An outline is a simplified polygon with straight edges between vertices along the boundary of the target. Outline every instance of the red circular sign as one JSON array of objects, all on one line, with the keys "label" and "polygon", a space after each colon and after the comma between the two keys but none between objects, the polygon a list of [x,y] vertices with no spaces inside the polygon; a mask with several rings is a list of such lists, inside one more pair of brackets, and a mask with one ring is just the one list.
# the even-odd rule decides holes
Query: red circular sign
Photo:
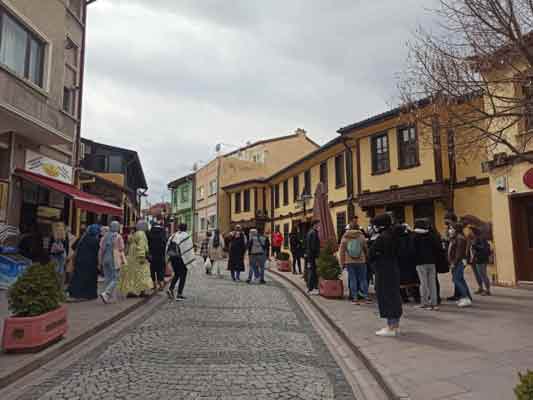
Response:
[{"label": "red circular sign", "polygon": [[526,186],[531,189],[533,189],[533,168],[532,168],[527,171],[526,172],[523,177],[523,181]]}]

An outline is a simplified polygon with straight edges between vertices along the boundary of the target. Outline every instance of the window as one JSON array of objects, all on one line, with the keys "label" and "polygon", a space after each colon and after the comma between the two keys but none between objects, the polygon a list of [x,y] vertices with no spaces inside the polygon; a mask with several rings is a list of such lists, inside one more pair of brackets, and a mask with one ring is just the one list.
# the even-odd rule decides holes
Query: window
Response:
[{"label": "window", "polygon": [[0,63],[4,65],[17,74],[22,77],[41,87],[43,86],[44,52],[44,43],[10,15],[0,6]]},{"label": "window", "polygon": [[66,87],[64,87],[63,92],[63,111],[64,111],[72,115],[74,115],[75,111],[75,105],[76,91],[77,90]]},{"label": "window", "polygon": [[388,134],[384,133],[379,135],[372,137],[371,141],[372,161],[372,173],[375,174],[385,173],[390,170],[389,161],[389,157]]},{"label": "window", "polygon": [[212,229],[216,229],[217,222],[216,217],[216,215],[212,214],[214,215],[209,216],[208,223],[208,228]]},{"label": "window", "polygon": [[205,231],[206,229],[206,218],[202,217],[201,216],[200,223],[200,227],[201,231]]},{"label": "window", "polygon": [[197,194],[198,198],[197,200],[199,201],[203,200],[205,192],[204,187],[205,186],[200,186],[197,190]]},{"label": "window", "polygon": [[299,186],[299,176],[294,176],[293,179],[293,199],[295,203],[299,198],[300,191]]},{"label": "window", "polygon": [[251,199],[250,198],[250,190],[248,189],[247,188],[244,192],[244,212],[249,212],[250,210]]},{"label": "window", "polygon": [[417,136],[415,126],[411,126],[409,127],[405,127],[398,129],[398,144],[399,168],[401,169],[414,167],[419,165],[418,146]]},{"label": "window", "polygon": [[337,237],[340,243],[340,241],[346,229],[347,221],[347,219],[346,212],[336,213]]},{"label": "window", "polygon": [[111,173],[122,173],[122,156],[118,155],[111,155],[109,156],[108,165],[108,172]]},{"label": "window", "polygon": [[336,188],[339,188],[345,186],[346,182],[345,175],[345,163],[344,154],[340,154],[335,157],[335,178]]},{"label": "window", "polygon": [[274,204],[275,208],[279,208],[280,206],[280,185],[278,184],[277,183],[274,187]]},{"label": "window", "polygon": [[283,226],[283,230],[284,242],[283,246],[286,248],[290,247],[289,246],[289,231],[290,227],[289,223],[285,223]]},{"label": "window", "polygon": [[209,196],[212,196],[216,194],[217,192],[217,181],[216,179],[209,181]]},{"label": "window", "polygon": [[311,195],[311,172],[312,171],[308,170],[304,172],[304,194],[309,195]]},{"label": "window", "polygon": [[328,191],[328,170],[327,161],[326,161],[320,164],[320,182],[324,183],[325,187],[325,190]]},{"label": "window", "polygon": [[405,221],[405,210],[403,206],[392,206],[386,207],[386,212],[391,212],[393,216],[396,223],[404,223]]},{"label": "window", "polygon": [[188,202],[189,198],[189,187],[190,186],[186,185],[181,188],[181,202],[184,203]]},{"label": "window", "polygon": [[289,187],[288,180],[287,180],[283,182],[283,205],[285,205],[285,206],[289,204]]},{"label": "window", "polygon": [[241,212],[241,193],[239,192],[240,193],[235,193],[235,205],[234,210],[235,208],[235,213],[237,214]]},{"label": "window", "polygon": [[413,214],[415,222],[418,219],[425,218],[429,219],[432,224],[432,226],[435,226],[435,212],[433,202],[426,202],[422,203],[418,203],[414,205],[413,210]]},{"label": "window", "polygon": [[106,156],[102,155],[95,155],[92,162],[94,171],[97,172],[106,172],[107,170],[107,160]]},{"label": "window", "polygon": [[76,111],[76,104],[78,89],[77,90],[78,82],[78,47],[68,36],[65,42],[65,62],[64,79],[63,102],[63,110],[69,114],[74,115]]}]

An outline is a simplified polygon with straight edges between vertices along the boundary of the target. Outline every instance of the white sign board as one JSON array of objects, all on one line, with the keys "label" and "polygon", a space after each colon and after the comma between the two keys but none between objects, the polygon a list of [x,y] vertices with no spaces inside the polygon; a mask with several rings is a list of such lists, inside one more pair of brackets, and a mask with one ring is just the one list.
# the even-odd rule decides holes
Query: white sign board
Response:
[{"label": "white sign board", "polygon": [[30,150],[26,150],[26,158],[25,169],[30,172],[61,181],[72,185],[73,177],[73,168],[70,166],[53,159],[43,156]]}]

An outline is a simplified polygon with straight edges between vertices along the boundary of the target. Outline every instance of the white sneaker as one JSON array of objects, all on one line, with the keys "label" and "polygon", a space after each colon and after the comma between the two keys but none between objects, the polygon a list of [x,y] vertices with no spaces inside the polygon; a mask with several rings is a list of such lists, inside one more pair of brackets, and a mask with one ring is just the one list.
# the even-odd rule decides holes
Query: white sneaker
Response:
[{"label": "white sneaker", "polygon": [[465,308],[463,307],[468,307],[472,306],[472,301],[468,298],[464,298],[460,300],[459,300],[458,304],[457,302],[458,307]]},{"label": "white sneaker", "polygon": [[100,296],[104,304],[108,304],[109,302],[109,296],[104,292],[105,293],[101,293]]},{"label": "white sneaker", "polygon": [[377,337],[378,336],[385,337],[396,337],[397,335],[397,330],[393,329],[390,328],[390,327],[386,327],[376,332]]}]

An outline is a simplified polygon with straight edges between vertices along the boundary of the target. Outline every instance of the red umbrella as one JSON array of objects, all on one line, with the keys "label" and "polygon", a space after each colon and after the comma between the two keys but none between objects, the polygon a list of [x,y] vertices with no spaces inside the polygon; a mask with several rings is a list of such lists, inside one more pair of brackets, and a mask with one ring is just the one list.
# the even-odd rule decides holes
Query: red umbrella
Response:
[{"label": "red umbrella", "polygon": [[337,244],[337,239],[328,203],[328,195],[325,189],[324,183],[320,182],[317,186],[315,193],[315,196],[313,210],[313,219],[320,221],[319,234],[322,248],[329,242]]}]

